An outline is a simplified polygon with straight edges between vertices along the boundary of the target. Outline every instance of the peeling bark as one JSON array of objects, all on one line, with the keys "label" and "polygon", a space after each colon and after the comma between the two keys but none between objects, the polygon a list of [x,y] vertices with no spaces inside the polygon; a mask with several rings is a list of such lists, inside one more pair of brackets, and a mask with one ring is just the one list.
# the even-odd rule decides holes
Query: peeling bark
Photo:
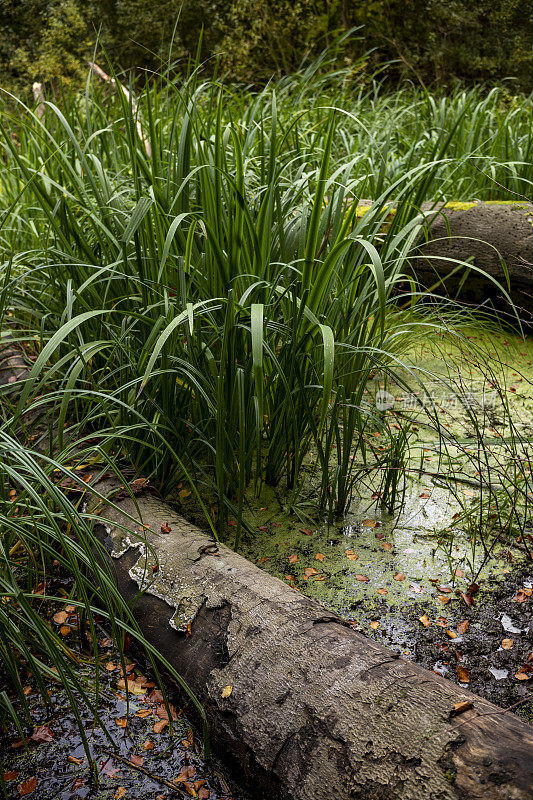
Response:
[{"label": "peeling bark", "polygon": [[[533,785],[533,729],[522,720],[373,642],[317,602],[307,598],[180,518],[169,505],[146,494],[137,499],[145,534],[119,511],[106,507],[102,514],[110,523],[101,536],[113,558],[118,586],[125,597],[133,600],[140,586],[145,590],[136,603],[136,616],[145,635],[186,679],[206,709],[215,747],[256,798],[303,800],[347,800],[353,798],[384,800],[478,800],[527,800]],[[452,712],[455,703],[469,699],[474,707],[454,719]],[[118,501],[121,510],[139,520],[133,500]],[[231,685],[231,695],[224,700],[221,690]],[[179,633],[190,620],[192,634]],[[166,522],[173,529],[168,535],[160,532]]]}]

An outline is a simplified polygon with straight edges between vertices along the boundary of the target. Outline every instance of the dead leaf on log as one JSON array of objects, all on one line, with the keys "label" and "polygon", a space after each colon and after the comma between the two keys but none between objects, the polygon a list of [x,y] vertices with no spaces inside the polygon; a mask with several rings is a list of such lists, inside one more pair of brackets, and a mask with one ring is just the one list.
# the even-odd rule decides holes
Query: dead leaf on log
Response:
[{"label": "dead leaf on log", "polygon": [[170,533],[172,530],[172,529],[169,524],[165,522],[161,527],[161,529],[160,527],[161,533],[166,534]]},{"label": "dead leaf on log", "polygon": [[466,700],[468,701],[461,701],[454,704],[454,707],[451,713],[452,716],[456,716],[465,712],[473,707],[473,702]]},{"label": "dead leaf on log", "polygon": [[222,689],[221,696],[224,700],[225,699],[229,698],[232,693],[233,689],[233,685],[227,685]]},{"label": "dead leaf on log", "polygon": [[467,669],[461,665],[457,665],[457,676],[460,682],[463,683],[469,683],[470,678],[469,677],[469,673]]}]

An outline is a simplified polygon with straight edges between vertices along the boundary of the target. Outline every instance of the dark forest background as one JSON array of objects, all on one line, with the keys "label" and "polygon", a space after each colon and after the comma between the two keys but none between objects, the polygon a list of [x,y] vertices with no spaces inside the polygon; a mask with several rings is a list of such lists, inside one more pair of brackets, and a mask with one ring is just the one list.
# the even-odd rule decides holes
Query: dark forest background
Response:
[{"label": "dark forest background", "polygon": [[297,69],[306,57],[312,57],[337,40],[339,33],[361,25],[337,53],[340,66],[361,66],[360,57],[369,51],[364,74],[371,75],[373,66],[388,61],[387,78],[395,82],[404,78],[433,88],[448,87],[455,82],[496,84],[506,80],[511,91],[533,91],[533,0],[379,0],[0,0],[0,85],[22,94],[30,91],[33,81],[76,85],[84,80],[88,61],[98,40],[98,58],[104,67],[142,72],[161,68],[162,63],[174,62],[177,69],[185,69],[189,58],[195,58],[201,40],[200,56],[208,68],[253,85]]}]

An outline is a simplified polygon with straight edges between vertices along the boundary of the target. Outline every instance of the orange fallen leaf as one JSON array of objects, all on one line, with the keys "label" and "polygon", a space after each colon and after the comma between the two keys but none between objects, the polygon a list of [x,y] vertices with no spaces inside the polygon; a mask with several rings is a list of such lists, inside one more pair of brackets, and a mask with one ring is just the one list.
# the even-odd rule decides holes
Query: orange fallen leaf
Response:
[{"label": "orange fallen leaf", "polygon": [[7,771],[3,773],[3,778],[5,782],[9,781],[16,780],[19,774],[18,772],[14,771]]},{"label": "orange fallen leaf", "polygon": [[165,522],[161,527],[161,529],[160,527],[161,533],[167,534],[171,532],[173,530],[172,529],[169,524]]},{"label": "orange fallen leaf", "polygon": [[288,559],[289,563],[293,564],[298,562],[299,560],[298,555],[294,554],[293,554],[288,557]]},{"label": "orange fallen leaf", "polygon": [[383,542],[382,545],[383,549],[387,550],[388,551],[392,549],[392,544],[387,542]]},{"label": "orange fallen leaf", "polygon": [[315,575],[319,574],[317,570],[313,567],[309,567],[304,570],[304,579],[306,580],[313,575]]},{"label": "orange fallen leaf", "polygon": [[227,685],[222,689],[221,694],[221,698],[225,699],[229,698],[232,693],[233,689],[233,685]]},{"label": "orange fallen leaf", "polygon": [[512,648],[514,643],[513,640],[509,639],[510,638],[506,638],[502,640],[501,645],[502,649],[507,650]]},{"label": "orange fallen leaf", "polygon": [[71,755],[69,755],[67,759],[69,763],[74,763],[72,764],[81,765],[85,759],[81,758],[75,757]]},{"label": "orange fallen leaf", "polygon": [[142,766],[143,764],[143,757],[138,755],[134,753],[132,753],[129,760],[130,762],[131,763],[137,766]]},{"label": "orange fallen leaf", "polygon": [[38,743],[43,743],[52,741],[54,735],[50,728],[46,726],[37,726],[34,730],[30,738],[34,741]]},{"label": "orange fallen leaf", "polygon": [[32,793],[36,789],[38,785],[38,781],[36,777],[30,777],[18,785],[17,788],[19,796],[25,796]]},{"label": "orange fallen leaf", "polygon": [[179,497],[183,499],[186,498],[191,495],[191,491],[186,489],[182,489],[179,493]]},{"label": "orange fallen leaf", "polygon": [[377,593],[383,596],[387,595],[388,594],[388,590],[384,588],[378,588]]},{"label": "orange fallen leaf", "polygon": [[457,625],[457,632],[461,635],[463,635],[467,630],[469,625],[469,621],[468,620],[464,620]]},{"label": "orange fallen leaf", "polygon": [[366,527],[372,528],[379,527],[380,523],[374,520],[370,519],[365,519],[361,522],[361,526]]},{"label": "orange fallen leaf", "polygon": [[66,611],[60,611],[53,615],[53,621],[61,625],[65,623],[68,618],[68,615]]},{"label": "orange fallen leaf", "polygon": [[378,629],[380,624],[379,621],[373,621],[370,623],[370,627],[375,630]]},{"label": "orange fallen leaf", "polygon": [[109,672],[114,671],[116,668],[116,664],[115,664],[112,662],[108,662],[107,664],[106,662],[105,669]]},{"label": "orange fallen leaf", "polygon": [[515,674],[515,678],[522,681],[527,680],[532,676],[521,670],[519,672]]},{"label": "orange fallen leaf", "polygon": [[453,716],[463,713],[473,707],[473,703],[470,701],[462,701],[455,703],[452,713]]},{"label": "orange fallen leaf", "polygon": [[143,750],[148,751],[153,749],[154,747],[154,743],[152,740],[148,739],[144,741],[143,740],[142,746]]},{"label": "orange fallen leaf", "polygon": [[438,599],[442,604],[446,604],[450,602],[451,598],[448,596],[440,595],[439,594]]},{"label": "orange fallen leaf", "polygon": [[66,625],[62,625],[60,628],[60,631],[61,635],[66,636],[70,634],[71,633],[71,629],[70,627]]},{"label": "orange fallen leaf", "polygon": [[440,627],[447,628],[448,623],[447,619],[441,616],[440,616],[436,619],[435,624]]},{"label": "orange fallen leaf", "polygon": [[367,576],[363,575],[355,575],[355,579],[360,582],[368,582],[369,580],[369,578]]},{"label": "orange fallen leaf", "polygon": [[122,718],[118,718],[115,720],[118,727],[122,728],[126,728],[128,723],[128,722],[126,717],[120,717]]},{"label": "orange fallen leaf", "polygon": [[321,562],[323,562],[325,558],[324,554],[320,553],[318,553],[315,555],[315,559]]},{"label": "orange fallen leaf", "polygon": [[453,639],[457,638],[457,634],[453,631],[448,629],[447,631],[446,629],[446,634],[447,634],[449,638]]},{"label": "orange fallen leaf", "polygon": [[136,712],[135,716],[139,717],[140,718],[145,718],[149,716],[153,713],[150,709],[141,709]]},{"label": "orange fallen leaf", "polygon": [[154,725],[152,729],[154,733],[161,733],[164,729],[169,723],[169,719],[162,719],[157,722]]},{"label": "orange fallen leaf", "polygon": [[470,678],[469,677],[469,673],[467,669],[461,665],[457,665],[457,676],[460,682],[463,683],[469,683]]},{"label": "orange fallen leaf", "polygon": [[113,796],[116,800],[120,800],[125,797],[126,793],[126,788],[122,786],[119,786],[116,790]]},{"label": "orange fallen leaf", "polygon": [[419,618],[420,623],[425,627],[429,627],[431,625],[431,621],[427,615],[428,614],[425,614]]},{"label": "orange fallen leaf", "polygon": [[394,575],[394,580],[399,581],[404,581],[406,576],[403,573],[399,572]]},{"label": "orange fallen leaf", "polygon": [[429,492],[422,492],[419,496],[420,498],[427,499],[431,496]]},{"label": "orange fallen leaf", "polygon": [[309,535],[308,536],[312,535],[312,530],[308,528],[302,528],[298,530],[300,531],[299,532],[305,535]]}]

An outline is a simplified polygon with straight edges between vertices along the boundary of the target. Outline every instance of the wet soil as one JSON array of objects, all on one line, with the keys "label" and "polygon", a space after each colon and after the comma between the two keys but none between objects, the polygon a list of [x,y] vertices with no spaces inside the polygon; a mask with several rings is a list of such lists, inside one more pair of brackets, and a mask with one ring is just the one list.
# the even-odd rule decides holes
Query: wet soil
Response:
[{"label": "wet soil", "polygon": [[[23,728],[26,745],[14,725],[6,725],[0,733],[1,767],[5,782],[5,798],[27,796],[35,800],[172,800],[185,797],[196,797],[200,800],[245,800],[228,778],[219,763],[211,758],[208,765],[203,758],[202,736],[192,726],[180,708],[172,705],[172,694],[168,695],[173,723],[171,732],[162,694],[148,671],[126,659],[126,672],[132,688],[128,695],[120,688],[122,671],[117,653],[110,647],[101,647],[99,716],[106,733],[79,696],[77,705],[87,742],[85,746],[66,691],[58,685],[49,684],[50,706],[46,706],[30,680],[26,691],[32,721]],[[94,668],[86,665],[83,670],[89,695],[94,699]],[[91,768],[86,748],[93,764]]]}]

